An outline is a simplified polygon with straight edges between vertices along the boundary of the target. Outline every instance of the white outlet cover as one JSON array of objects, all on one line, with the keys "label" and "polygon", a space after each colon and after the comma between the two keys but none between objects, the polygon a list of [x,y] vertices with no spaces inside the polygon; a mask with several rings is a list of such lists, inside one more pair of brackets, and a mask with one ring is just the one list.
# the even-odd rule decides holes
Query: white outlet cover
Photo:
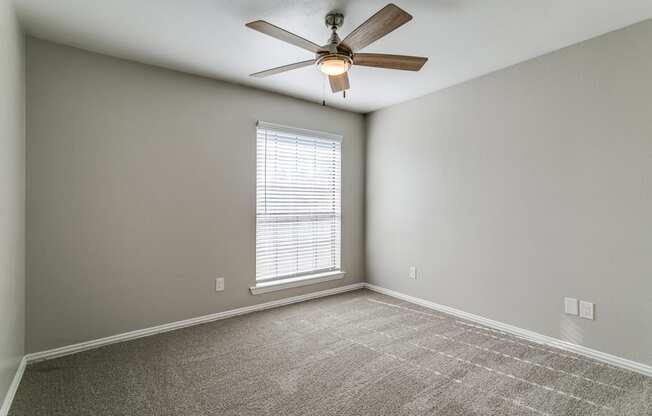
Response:
[{"label": "white outlet cover", "polygon": [[565,299],[564,297],[564,310],[566,314],[573,315],[577,316],[579,313],[578,303],[578,299],[566,297]]},{"label": "white outlet cover", "polygon": [[224,291],[224,278],[216,278],[215,283],[215,290],[218,291]]},{"label": "white outlet cover", "polygon": [[585,319],[594,320],[594,304],[590,302],[584,301],[580,301],[580,317]]}]

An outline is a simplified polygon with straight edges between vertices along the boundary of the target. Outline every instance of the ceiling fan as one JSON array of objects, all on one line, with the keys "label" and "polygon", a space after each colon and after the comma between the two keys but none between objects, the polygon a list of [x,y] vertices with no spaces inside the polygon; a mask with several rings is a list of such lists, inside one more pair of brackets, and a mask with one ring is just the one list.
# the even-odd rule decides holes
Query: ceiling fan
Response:
[{"label": "ceiling fan", "polygon": [[336,31],[342,26],[344,17],[342,13],[332,12],[326,15],[325,20],[326,25],[332,32],[327,44],[320,46],[295,34],[262,20],[250,22],[246,26],[262,33],[315,53],[316,58],[254,73],[249,76],[260,78],[316,64],[320,71],[328,76],[332,92],[347,91],[350,87],[347,73],[352,65],[356,65],[381,68],[416,71],[420,70],[429,58],[411,56],[369,53],[358,53],[358,51],[391,32],[411,20],[412,16],[394,4],[388,4],[341,40]]}]

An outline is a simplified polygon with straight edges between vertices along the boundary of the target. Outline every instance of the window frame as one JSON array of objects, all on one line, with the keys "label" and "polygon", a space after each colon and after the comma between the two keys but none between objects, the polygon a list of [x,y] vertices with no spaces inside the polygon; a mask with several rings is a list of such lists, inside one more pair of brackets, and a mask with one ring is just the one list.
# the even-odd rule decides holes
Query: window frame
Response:
[{"label": "window frame", "polygon": [[287,134],[303,136],[315,140],[323,140],[329,142],[335,142],[339,144],[339,184],[339,213],[338,252],[339,258],[337,263],[339,268],[317,269],[305,272],[262,279],[258,281],[258,260],[256,247],[254,247],[255,273],[255,285],[249,289],[255,294],[328,281],[342,278],[346,274],[343,270],[343,252],[342,248],[343,238],[342,232],[343,226],[343,197],[342,193],[343,187],[342,167],[343,161],[343,135],[314,130],[293,127],[259,120],[256,124],[254,137],[256,154],[255,173],[256,181],[255,198],[255,221],[256,227],[254,243],[258,244],[258,179],[258,133],[260,129],[267,129]]}]

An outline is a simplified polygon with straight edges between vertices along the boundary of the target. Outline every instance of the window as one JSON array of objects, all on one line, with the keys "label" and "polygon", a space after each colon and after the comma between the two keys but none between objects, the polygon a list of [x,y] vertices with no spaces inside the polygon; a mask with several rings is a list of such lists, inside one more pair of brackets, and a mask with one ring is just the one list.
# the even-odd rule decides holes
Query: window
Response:
[{"label": "window", "polygon": [[291,128],[258,121],[257,134],[256,278],[257,285],[289,279],[340,271],[341,233],[341,137],[331,134]]}]

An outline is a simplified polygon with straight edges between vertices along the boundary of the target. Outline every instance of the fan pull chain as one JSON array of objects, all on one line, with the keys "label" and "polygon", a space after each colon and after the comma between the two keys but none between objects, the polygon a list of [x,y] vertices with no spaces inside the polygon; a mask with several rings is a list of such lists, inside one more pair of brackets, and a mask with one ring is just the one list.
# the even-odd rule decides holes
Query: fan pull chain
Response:
[{"label": "fan pull chain", "polygon": [[325,78],[326,77],[322,76],[322,106],[326,106],[325,95]]}]

